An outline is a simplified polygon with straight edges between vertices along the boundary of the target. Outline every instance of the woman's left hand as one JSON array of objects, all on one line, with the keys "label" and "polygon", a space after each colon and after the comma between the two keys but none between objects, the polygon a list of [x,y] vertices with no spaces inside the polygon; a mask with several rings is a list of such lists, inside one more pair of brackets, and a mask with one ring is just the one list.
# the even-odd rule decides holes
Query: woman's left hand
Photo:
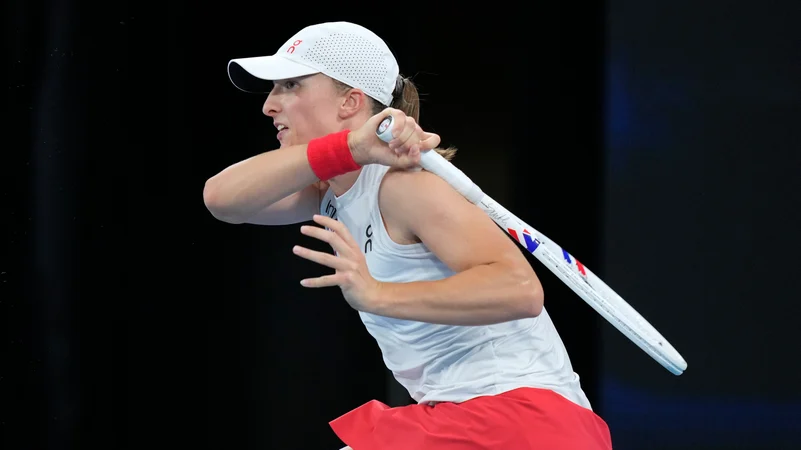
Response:
[{"label": "woman's left hand", "polygon": [[323,215],[315,215],[313,221],[329,229],[306,225],[301,227],[301,232],[305,235],[319,239],[331,245],[336,255],[312,250],[299,246],[292,248],[295,254],[306,259],[328,267],[334,269],[336,273],[316,278],[302,279],[301,285],[314,288],[334,286],[340,287],[347,302],[355,309],[359,311],[367,311],[371,304],[377,297],[381,284],[370,275],[364,255],[361,251],[360,247],[344,225],[338,221]]}]

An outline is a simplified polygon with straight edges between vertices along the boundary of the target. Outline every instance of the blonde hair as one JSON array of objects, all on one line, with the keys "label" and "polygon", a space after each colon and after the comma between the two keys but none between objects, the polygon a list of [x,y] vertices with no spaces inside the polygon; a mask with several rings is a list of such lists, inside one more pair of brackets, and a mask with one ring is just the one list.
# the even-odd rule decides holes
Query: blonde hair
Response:
[{"label": "blonde hair", "polygon": [[[395,88],[393,92],[393,99],[389,107],[400,110],[409,117],[412,117],[419,125],[420,105],[419,91],[410,78],[399,75],[396,81]],[[433,149],[448,161],[453,159],[457,150],[454,146],[445,149],[439,148]],[[387,107],[374,99],[370,98],[372,102],[372,115],[380,113]],[[352,88],[338,80],[332,79],[336,87],[344,91]]]}]

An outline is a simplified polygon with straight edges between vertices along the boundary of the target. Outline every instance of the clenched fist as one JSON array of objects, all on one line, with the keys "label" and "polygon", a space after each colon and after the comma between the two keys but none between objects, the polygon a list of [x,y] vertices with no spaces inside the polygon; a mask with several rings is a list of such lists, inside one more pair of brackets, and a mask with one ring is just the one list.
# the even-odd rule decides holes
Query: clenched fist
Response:
[{"label": "clenched fist", "polygon": [[[424,132],[414,119],[405,115],[402,111],[388,107],[380,113],[373,116],[361,127],[348,135],[348,143],[355,162],[361,166],[369,164],[378,164],[403,169],[413,168],[419,165],[421,152],[436,148],[440,142],[440,137],[436,134]],[[392,134],[395,138],[387,144],[377,137],[376,131],[381,122],[390,114],[393,118],[393,125]]]}]

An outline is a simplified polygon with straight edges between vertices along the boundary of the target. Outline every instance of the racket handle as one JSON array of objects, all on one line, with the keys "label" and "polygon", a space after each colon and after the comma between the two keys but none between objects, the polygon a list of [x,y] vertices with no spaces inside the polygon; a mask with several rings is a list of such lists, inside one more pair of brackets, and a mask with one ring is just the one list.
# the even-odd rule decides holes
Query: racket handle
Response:
[{"label": "racket handle", "polygon": [[[435,174],[444,180],[458,192],[474,204],[478,204],[485,195],[477,185],[466,175],[434,150],[422,151],[420,165],[426,170]],[[393,120],[392,116],[388,116],[381,123],[376,131],[377,136],[383,141],[388,143],[393,139],[392,132],[392,128]]]}]

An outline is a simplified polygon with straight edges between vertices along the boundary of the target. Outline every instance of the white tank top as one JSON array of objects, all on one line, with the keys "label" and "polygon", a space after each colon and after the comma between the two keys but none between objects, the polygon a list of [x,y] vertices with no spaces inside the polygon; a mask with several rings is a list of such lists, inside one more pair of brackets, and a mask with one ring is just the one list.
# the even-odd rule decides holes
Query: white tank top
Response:
[{"label": "white tank top", "polygon": [[[413,399],[419,403],[440,402],[462,402],[478,396],[495,395],[521,387],[532,387],[549,389],[590,410],[590,404],[580,386],[579,377],[573,370],[565,348],[547,312],[544,308],[538,317],[485,326],[459,326],[432,324],[391,318],[360,312],[361,318],[368,331],[376,339],[386,365],[400,384],[406,388]],[[388,282],[434,281],[455,274],[423,244],[401,245],[391,240],[384,226],[379,209],[378,192],[381,180],[390,168],[379,165],[368,165],[363,167],[354,186],[339,198],[329,188],[321,203],[321,213],[338,220],[346,226],[364,252],[370,273],[377,281]]]}]

